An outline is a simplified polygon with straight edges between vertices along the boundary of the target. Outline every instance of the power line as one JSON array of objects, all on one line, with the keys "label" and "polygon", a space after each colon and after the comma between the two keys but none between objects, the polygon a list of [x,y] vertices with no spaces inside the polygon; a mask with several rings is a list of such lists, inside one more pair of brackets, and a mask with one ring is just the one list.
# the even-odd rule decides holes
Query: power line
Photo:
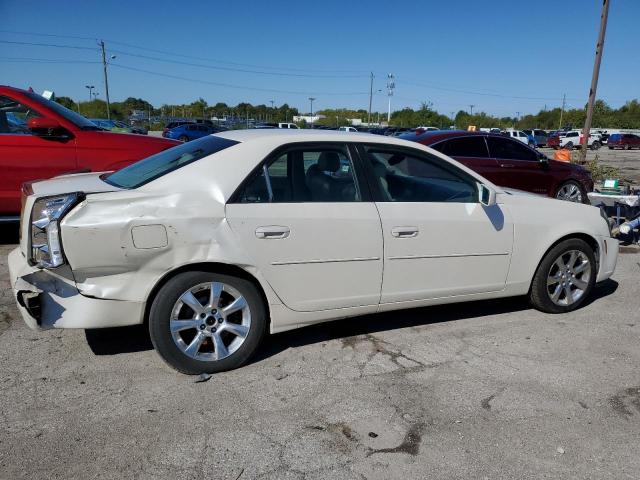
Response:
[{"label": "power line", "polygon": [[285,72],[273,72],[253,70],[241,69],[230,67],[218,66],[199,64],[177,60],[168,59],[139,54],[118,50],[110,49],[110,52],[121,55],[168,63],[184,65],[188,66],[218,70],[267,75],[292,77],[307,78],[360,78],[367,77],[367,75],[336,75],[314,74],[287,73]]},{"label": "power line", "polygon": [[30,46],[36,46],[51,47],[73,49],[86,50],[95,51],[98,49],[90,47],[67,45],[53,44],[40,43],[30,42],[24,42],[4,40],[0,40],[0,43],[19,45]]},{"label": "power line", "polygon": [[68,59],[50,59],[40,58],[18,57],[0,57],[0,61],[8,62],[23,63],[51,63],[70,64],[74,63],[83,64],[98,64],[102,62],[97,61],[82,60]]},{"label": "power line", "polygon": [[[105,39],[106,42],[145,51],[183,58],[240,66],[252,68],[256,68],[305,72],[330,73],[341,74],[349,73],[354,74],[358,73],[368,77],[368,72],[355,70],[335,70],[307,69],[249,64],[196,56],[145,47],[129,43],[109,39]],[[0,30],[0,33],[5,33],[45,37],[56,38],[68,38],[95,41],[98,37],[88,37],[69,35],[49,34],[8,30]]]},{"label": "power line", "polygon": [[[152,71],[123,65],[112,62],[108,65],[127,70],[135,71],[152,75],[169,78],[211,85],[242,90],[289,94],[296,95],[308,95],[310,91],[292,91],[254,87],[242,86],[191,78]],[[324,95],[340,96],[363,95],[368,95],[368,92],[314,92],[315,94]]]}]

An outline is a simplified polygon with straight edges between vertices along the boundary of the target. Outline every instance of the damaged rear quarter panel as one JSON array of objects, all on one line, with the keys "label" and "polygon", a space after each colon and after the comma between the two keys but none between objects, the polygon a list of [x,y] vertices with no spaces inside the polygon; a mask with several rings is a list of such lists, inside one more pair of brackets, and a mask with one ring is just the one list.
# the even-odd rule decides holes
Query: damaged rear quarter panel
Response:
[{"label": "damaged rear quarter panel", "polygon": [[[253,262],[241,248],[225,219],[223,203],[215,191],[207,195],[197,188],[186,192],[164,194],[134,190],[88,195],[86,200],[67,215],[62,223],[62,239],[65,255],[69,262],[79,290],[83,295],[114,300],[146,301],[152,289],[163,276],[179,267],[200,262],[217,262],[239,266],[255,276],[262,285],[270,303],[277,304],[281,302],[256,270]],[[164,225],[167,237],[166,246],[155,248],[136,248],[132,235],[132,228],[147,225]]]}]

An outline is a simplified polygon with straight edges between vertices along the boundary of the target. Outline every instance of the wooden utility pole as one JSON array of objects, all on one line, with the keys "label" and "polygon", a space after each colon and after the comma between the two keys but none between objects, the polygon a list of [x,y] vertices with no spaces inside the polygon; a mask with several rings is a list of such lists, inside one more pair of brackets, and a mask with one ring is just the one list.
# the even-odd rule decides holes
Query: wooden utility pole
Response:
[{"label": "wooden utility pole", "polygon": [[108,85],[107,64],[104,40],[103,42],[101,39],[100,45],[102,53],[102,58],[104,77],[106,97],[107,111],[107,119],[110,119],[110,106],[109,89]]},{"label": "wooden utility pole", "polygon": [[595,59],[587,109],[587,111],[583,133],[584,142],[582,145],[580,156],[580,163],[585,163],[588,145],[589,136],[593,115],[593,109],[595,100],[601,62],[605,38],[608,15],[610,0],[603,0],[600,28],[596,48]]},{"label": "wooden utility pole", "polygon": [[368,119],[367,126],[370,127],[371,119],[372,102],[373,86],[373,81],[374,77],[373,72],[371,72],[370,77],[370,93],[369,102]]}]

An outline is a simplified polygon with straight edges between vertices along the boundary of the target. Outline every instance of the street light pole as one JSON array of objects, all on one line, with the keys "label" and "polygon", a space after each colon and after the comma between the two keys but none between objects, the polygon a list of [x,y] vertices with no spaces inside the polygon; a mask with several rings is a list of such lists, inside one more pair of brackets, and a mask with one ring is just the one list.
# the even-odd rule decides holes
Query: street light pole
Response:
[{"label": "street light pole", "polygon": [[89,91],[89,100],[91,103],[92,99],[92,91],[95,87],[92,85],[85,85],[85,86]]},{"label": "street light pole", "polygon": [[587,109],[585,124],[583,130],[583,134],[584,142],[581,149],[580,156],[580,163],[585,163],[588,145],[588,141],[593,117],[593,109],[595,101],[597,87],[605,37],[610,0],[603,0],[600,28],[596,48],[596,52]]},{"label": "street light pole", "polygon": [[313,129],[314,122],[313,107],[313,101],[317,99],[314,97],[309,97],[310,102],[311,114],[311,129]]},{"label": "street light pole", "polygon": [[391,74],[388,74],[387,86],[388,98],[388,111],[387,124],[389,125],[390,121],[391,111],[391,98],[393,95],[393,91],[395,88],[395,84],[394,75],[390,73]]},{"label": "street light pole", "polygon": [[475,105],[473,104],[468,105],[470,106],[470,116],[474,115],[473,114],[473,109]]}]

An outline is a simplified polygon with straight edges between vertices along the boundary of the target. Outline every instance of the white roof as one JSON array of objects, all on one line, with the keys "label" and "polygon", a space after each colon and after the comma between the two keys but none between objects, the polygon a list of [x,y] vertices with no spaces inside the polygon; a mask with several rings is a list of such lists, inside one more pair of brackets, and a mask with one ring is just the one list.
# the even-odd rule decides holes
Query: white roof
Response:
[{"label": "white roof", "polygon": [[357,132],[334,131],[326,130],[300,129],[248,129],[246,130],[233,130],[216,133],[216,136],[240,142],[245,142],[257,140],[269,140],[286,143],[286,142],[319,141],[360,142],[383,143],[416,146],[415,142],[410,142],[406,140],[401,140],[394,137]]}]

